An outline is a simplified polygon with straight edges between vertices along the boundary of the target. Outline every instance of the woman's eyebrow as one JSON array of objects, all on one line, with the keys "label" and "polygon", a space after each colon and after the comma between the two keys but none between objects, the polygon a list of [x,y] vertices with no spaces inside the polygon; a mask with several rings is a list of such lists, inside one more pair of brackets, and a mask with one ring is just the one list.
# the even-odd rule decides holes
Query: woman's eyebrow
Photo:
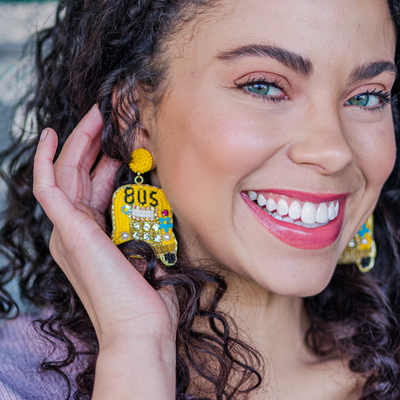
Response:
[{"label": "woman's eyebrow", "polygon": [[266,57],[273,58],[285,66],[304,76],[310,76],[313,72],[313,66],[311,60],[305,58],[293,52],[274,46],[254,44],[255,45],[247,45],[228,51],[219,53],[217,58],[222,60],[233,61],[247,56]]},{"label": "woman's eyebrow", "polygon": [[[313,72],[313,65],[310,59],[305,58],[300,55],[282,48],[273,46],[256,44],[252,45],[248,45],[224,52],[220,52],[217,57],[218,59],[232,61],[248,56],[265,57],[273,58],[285,66],[300,74],[309,77]],[[371,79],[379,75],[384,72],[388,72],[394,75],[397,75],[397,67],[393,62],[385,60],[375,61],[376,62],[367,63],[357,67],[352,71],[350,79],[353,82]]]},{"label": "woman's eyebrow", "polygon": [[351,82],[356,82],[364,80],[368,80],[373,78],[385,72],[389,72],[390,74],[397,75],[397,67],[393,62],[385,60],[381,60],[373,62],[370,63],[366,63],[355,68],[352,72],[350,76]]}]

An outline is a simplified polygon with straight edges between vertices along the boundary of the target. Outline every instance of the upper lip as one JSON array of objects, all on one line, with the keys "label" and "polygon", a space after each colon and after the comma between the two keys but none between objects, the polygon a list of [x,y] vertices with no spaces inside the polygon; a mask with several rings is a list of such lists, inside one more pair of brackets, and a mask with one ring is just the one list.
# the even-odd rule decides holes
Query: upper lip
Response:
[{"label": "upper lip", "polygon": [[271,194],[281,195],[296,199],[307,202],[315,203],[319,203],[332,201],[341,199],[347,197],[351,192],[341,193],[312,193],[293,190],[269,189],[264,189],[260,190],[248,190],[253,191],[258,194],[262,194],[265,198],[268,194],[273,193]]}]

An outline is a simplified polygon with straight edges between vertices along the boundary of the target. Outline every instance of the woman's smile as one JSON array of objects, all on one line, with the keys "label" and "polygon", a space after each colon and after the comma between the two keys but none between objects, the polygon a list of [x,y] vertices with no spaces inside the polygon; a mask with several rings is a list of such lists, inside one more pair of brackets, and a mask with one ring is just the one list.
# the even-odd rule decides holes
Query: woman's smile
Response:
[{"label": "woman's smile", "polygon": [[342,227],[345,205],[345,200],[348,194],[315,194],[291,191],[250,191],[246,193],[242,192],[243,199],[259,222],[272,234],[285,243],[291,246],[303,249],[320,249],[331,245],[338,237]]},{"label": "woman's smile", "polygon": [[[336,1],[333,15],[330,1],[307,1],[299,3],[287,0],[251,0],[230,2],[229,15],[219,14],[218,26],[206,21],[199,32],[194,24],[176,41],[170,69],[170,84],[156,118],[151,106],[143,110],[143,124],[149,135],[142,140],[155,156],[157,169],[153,176],[163,189],[173,208],[182,241],[181,248],[190,259],[208,259],[260,284],[266,289],[281,294],[308,295],[317,293],[327,285],[342,251],[373,210],[383,184],[393,167],[395,150],[389,93],[395,77],[393,26],[384,23],[388,18],[380,4],[370,0],[370,6],[382,15],[378,18],[368,7],[362,8],[363,16],[356,3],[339,0],[347,10],[343,14]],[[317,13],[322,29],[309,25],[310,13]],[[186,34],[192,38],[190,46],[186,46]]]},{"label": "woman's smile", "polygon": [[[10,147],[0,154],[0,177],[9,189],[0,227],[0,251],[5,264],[0,269],[0,321],[0,349],[0,393],[0,398],[89,398],[94,400],[151,399],[311,400],[400,399],[400,311],[398,302],[400,269],[400,158],[396,158],[400,127],[394,131],[392,110],[400,111],[391,98],[399,93],[396,64],[400,51],[395,41],[400,33],[400,0],[105,0],[60,0],[54,25],[36,35],[35,83],[17,109],[25,107],[23,127],[15,129]],[[15,283],[28,310],[19,318],[19,304],[12,300]],[[36,126],[45,128],[40,136],[35,134]]]}]

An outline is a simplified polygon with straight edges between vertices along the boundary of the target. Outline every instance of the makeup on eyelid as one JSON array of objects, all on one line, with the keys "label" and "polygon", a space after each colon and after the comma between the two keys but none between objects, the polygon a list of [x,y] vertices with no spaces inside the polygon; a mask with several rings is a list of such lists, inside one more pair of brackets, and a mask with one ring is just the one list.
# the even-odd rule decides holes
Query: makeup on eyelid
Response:
[{"label": "makeup on eyelid", "polygon": [[[264,101],[269,101],[276,102],[286,100],[290,100],[290,97],[286,94],[284,89],[277,79],[268,79],[265,77],[253,77],[242,83],[235,82],[235,86],[239,89],[244,91],[256,98],[262,99]],[[377,111],[381,110],[390,104],[390,98],[391,100],[390,92],[386,92],[385,90],[379,90],[375,89],[362,92],[353,96],[345,102],[345,105],[350,106],[357,106],[371,112]],[[372,103],[376,103],[368,105],[369,102],[371,102],[371,98],[375,98],[375,102],[372,99]],[[282,93],[273,93],[278,91]]]}]

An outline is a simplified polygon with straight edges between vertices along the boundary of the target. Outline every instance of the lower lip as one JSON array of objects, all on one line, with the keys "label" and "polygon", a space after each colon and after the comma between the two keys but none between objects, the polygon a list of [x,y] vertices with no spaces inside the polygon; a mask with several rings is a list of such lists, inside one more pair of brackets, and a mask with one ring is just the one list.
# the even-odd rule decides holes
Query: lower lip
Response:
[{"label": "lower lip", "polygon": [[252,202],[246,194],[242,193],[242,197],[259,222],[276,237],[283,242],[293,247],[303,249],[312,250],[324,248],[334,243],[339,236],[343,222],[345,203],[345,198],[339,199],[339,210],[338,217],[323,226],[315,228],[306,228],[287,222],[277,220]]}]

